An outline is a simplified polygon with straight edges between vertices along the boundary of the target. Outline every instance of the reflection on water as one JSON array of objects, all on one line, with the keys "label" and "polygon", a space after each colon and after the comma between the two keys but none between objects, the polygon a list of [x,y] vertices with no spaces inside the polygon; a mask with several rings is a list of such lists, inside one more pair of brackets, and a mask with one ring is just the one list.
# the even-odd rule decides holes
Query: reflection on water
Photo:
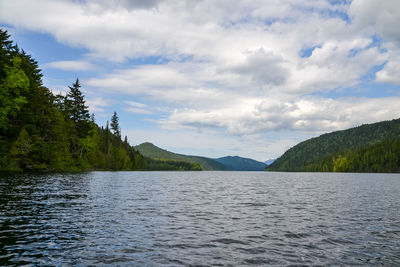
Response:
[{"label": "reflection on water", "polygon": [[400,265],[400,175],[368,174],[273,173],[245,172],[94,172],[79,174],[25,175],[3,175],[0,179],[0,265],[60,265],[64,264],[81,265],[174,265],[289,265],[293,264],[310,265]]}]

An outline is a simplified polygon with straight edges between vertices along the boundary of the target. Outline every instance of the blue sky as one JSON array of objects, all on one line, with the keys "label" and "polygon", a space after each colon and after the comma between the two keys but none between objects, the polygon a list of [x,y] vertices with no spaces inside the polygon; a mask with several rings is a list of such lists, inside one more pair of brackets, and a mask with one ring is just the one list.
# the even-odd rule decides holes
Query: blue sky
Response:
[{"label": "blue sky", "polygon": [[15,41],[38,61],[44,75],[44,84],[55,92],[64,92],[77,77],[81,80],[90,110],[94,112],[98,123],[103,126],[115,110],[119,115],[123,135],[127,135],[131,145],[148,141],[175,152],[213,157],[236,155],[253,158],[262,161],[277,157],[296,143],[323,133],[368,123],[400,117],[400,30],[397,25],[400,18],[400,2],[396,0],[364,0],[342,1],[314,0],[185,1],[171,0],[83,0],[79,1],[59,0],[0,0],[0,26],[9,31]]}]

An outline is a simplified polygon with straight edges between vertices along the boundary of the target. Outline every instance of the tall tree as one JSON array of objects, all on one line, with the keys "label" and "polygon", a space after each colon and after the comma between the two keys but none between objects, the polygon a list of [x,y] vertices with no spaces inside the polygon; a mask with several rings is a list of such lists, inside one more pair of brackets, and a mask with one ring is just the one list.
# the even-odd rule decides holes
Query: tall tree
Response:
[{"label": "tall tree", "polygon": [[118,116],[116,112],[115,111],[111,119],[111,123],[110,125],[114,135],[120,138],[121,136],[121,134],[119,124],[119,120]]},{"label": "tall tree", "polygon": [[81,86],[78,77],[75,83],[71,84],[73,85],[68,87],[70,90],[66,96],[65,100],[65,104],[67,112],[70,118],[75,124],[76,131],[78,137],[85,137],[90,129],[90,116],[88,108],[85,104],[84,96],[80,90]]},{"label": "tall tree", "polygon": [[90,117],[89,113],[88,108],[85,104],[84,96],[80,90],[81,86],[78,78],[77,78],[75,83],[72,84],[72,86],[69,86],[70,91],[68,93],[66,97],[67,105],[69,110],[70,116],[71,119],[76,123],[80,121],[89,121]]}]

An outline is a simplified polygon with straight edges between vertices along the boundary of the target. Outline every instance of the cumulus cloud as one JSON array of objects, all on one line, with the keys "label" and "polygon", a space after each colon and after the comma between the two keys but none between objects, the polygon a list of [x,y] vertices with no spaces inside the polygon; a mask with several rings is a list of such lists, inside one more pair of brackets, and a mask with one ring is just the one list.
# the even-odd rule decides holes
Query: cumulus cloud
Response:
[{"label": "cumulus cloud", "polygon": [[[84,84],[95,90],[101,89],[103,93],[145,97],[164,105],[167,115],[157,122],[166,129],[188,129],[222,131],[235,135],[247,136],[262,132],[275,131],[321,132],[341,129],[364,123],[399,117],[397,104],[399,100],[396,96],[383,98],[339,98],[315,97],[320,93],[333,93],[337,90],[347,91],[359,85],[365,75],[378,66],[384,67],[376,73],[376,81],[400,85],[400,28],[396,26],[400,18],[400,2],[396,0],[364,0],[342,1],[314,0],[259,0],[233,1],[123,0],[108,1],[26,0],[14,1],[0,0],[0,22],[17,27],[51,34],[61,43],[75,47],[84,47],[89,51],[85,61],[63,61],[48,63],[47,67],[72,70],[90,70],[93,66],[92,60],[103,60],[121,63],[122,67],[88,78]],[[144,114],[157,114],[159,110],[149,108],[145,103],[125,102],[125,111]],[[130,65],[130,59],[143,59],[143,64]],[[145,64],[148,57],[160,59],[158,63]]]},{"label": "cumulus cloud", "polygon": [[247,55],[246,59],[243,63],[238,65],[231,68],[231,71],[240,75],[250,76],[252,81],[254,81],[257,85],[261,86],[276,85],[281,85],[287,80],[288,72],[282,65],[283,58],[280,56],[275,54],[271,51],[267,52],[262,48],[255,51],[250,51],[246,53]]},{"label": "cumulus cloud", "polygon": [[382,70],[376,73],[376,80],[379,82],[393,83],[394,84],[400,85],[400,59],[396,61],[392,61],[388,62]]},{"label": "cumulus cloud", "polygon": [[90,8],[99,11],[108,11],[111,9],[115,9],[124,8],[129,10],[136,9],[145,9],[156,8],[160,2],[164,1],[162,0],[108,0],[86,0],[86,2]]},{"label": "cumulus cloud", "polygon": [[205,127],[212,128],[225,128],[230,134],[242,135],[258,133],[268,131],[280,131],[289,129],[314,133],[320,133],[348,128],[360,125],[364,123],[368,123],[400,117],[400,112],[397,108],[400,98],[394,97],[374,99],[364,98],[359,99],[351,98],[335,99],[330,99],[311,97],[306,97],[294,101],[286,102],[274,99],[257,101],[256,99],[244,101],[234,106],[227,107],[206,111],[202,110],[188,109],[176,110],[166,119],[159,122],[164,128],[176,128],[180,126],[184,127],[201,128]]},{"label": "cumulus cloud", "polygon": [[93,98],[89,98],[86,102],[86,103],[89,107],[90,112],[103,113],[105,112],[105,108],[111,105],[113,102],[112,100],[106,99],[102,97],[97,97]]},{"label": "cumulus cloud", "polygon": [[97,69],[95,65],[87,61],[55,61],[53,62],[47,63],[42,66],[45,68],[53,68],[63,70],[82,71],[92,70]]},{"label": "cumulus cloud", "polygon": [[370,34],[374,34],[385,41],[383,47],[388,50],[388,62],[384,67],[377,75],[377,82],[387,82],[399,84],[398,70],[400,65],[400,29],[397,25],[400,17],[400,2],[395,0],[383,0],[385,1],[373,0],[368,1],[362,0],[354,0],[349,9],[349,13],[352,18],[352,22],[355,28],[360,29],[367,29]]},{"label": "cumulus cloud", "polygon": [[194,84],[190,78],[186,69],[186,73],[182,72],[176,64],[165,65],[144,65],[131,69],[119,70],[104,77],[91,79],[86,83],[91,86],[106,88],[132,94],[143,92],[158,88],[175,88],[190,87]]},{"label": "cumulus cloud", "polygon": [[388,40],[398,42],[400,43],[400,30],[398,26],[397,28],[397,23],[400,16],[400,2],[395,0],[354,0],[351,4],[349,9],[349,13],[353,20],[353,25],[359,28],[364,28],[369,26],[373,28],[373,32]]}]

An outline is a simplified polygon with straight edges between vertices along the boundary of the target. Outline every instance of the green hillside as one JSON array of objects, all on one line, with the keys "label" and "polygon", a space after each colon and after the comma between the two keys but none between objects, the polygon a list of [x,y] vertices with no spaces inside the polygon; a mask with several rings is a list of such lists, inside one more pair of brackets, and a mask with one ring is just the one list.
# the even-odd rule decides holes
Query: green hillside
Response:
[{"label": "green hillside", "polygon": [[[398,170],[398,163],[396,163],[399,157],[400,151],[396,150],[396,145],[400,137],[400,119],[390,121],[386,121],[364,125],[346,130],[329,133],[302,142],[287,151],[279,158],[265,169],[269,171],[357,171],[392,172]],[[388,160],[392,162],[387,166],[383,164]]]},{"label": "green hillside", "polygon": [[184,161],[196,163],[200,164],[201,168],[204,170],[225,170],[224,165],[214,160],[204,157],[194,156],[190,156],[179,154],[174,153],[160,148],[156,146],[151,143],[146,142],[139,145],[135,147],[138,151],[146,157],[154,159],[171,160]]},{"label": "green hillside", "polygon": [[347,150],[344,152],[331,155],[317,160],[313,163],[306,166],[305,171],[330,172],[389,172],[391,173],[400,172],[400,138],[393,141],[385,141],[352,150]]},{"label": "green hillside", "polygon": [[215,159],[217,161],[222,164],[226,166],[227,170],[236,171],[264,171],[264,170],[267,165],[261,162],[256,161],[252,159],[239,157],[237,156],[228,156],[224,157]]}]

